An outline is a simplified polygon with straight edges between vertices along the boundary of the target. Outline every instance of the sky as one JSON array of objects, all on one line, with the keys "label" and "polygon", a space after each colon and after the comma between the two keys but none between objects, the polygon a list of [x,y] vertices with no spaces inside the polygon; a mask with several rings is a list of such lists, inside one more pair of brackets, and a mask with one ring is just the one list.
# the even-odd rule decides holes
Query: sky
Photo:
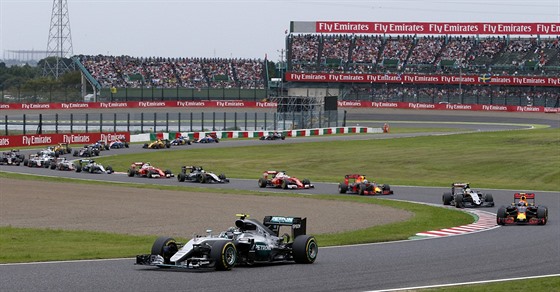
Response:
[{"label": "sky", "polygon": [[[285,32],[291,21],[438,22],[545,22],[560,23],[560,0],[456,0],[422,1],[418,0],[322,1],[295,0],[291,1],[269,0],[160,0],[67,0],[74,54],[97,55],[127,55],[135,57],[211,57],[234,58],[265,58],[276,61],[281,59],[281,52],[285,47]],[[11,50],[46,50],[53,4],[53,0],[0,0],[0,52]]]}]

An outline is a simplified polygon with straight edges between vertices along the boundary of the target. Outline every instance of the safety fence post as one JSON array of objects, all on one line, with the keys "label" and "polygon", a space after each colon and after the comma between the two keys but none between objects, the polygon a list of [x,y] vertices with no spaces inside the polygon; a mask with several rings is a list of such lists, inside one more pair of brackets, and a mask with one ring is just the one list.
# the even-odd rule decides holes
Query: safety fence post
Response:
[{"label": "safety fence post", "polygon": [[233,130],[236,131],[238,130],[237,125],[237,112],[234,112],[234,126]]},{"label": "safety fence post", "polygon": [[130,132],[130,113],[127,113],[127,132],[131,133]]},{"label": "safety fence post", "polygon": [[254,115],[254,130],[257,131],[257,112],[255,112]]},{"label": "safety fence post", "polygon": [[178,115],[178,122],[177,126],[178,124],[178,130],[176,131],[181,132],[181,112],[179,112]]},{"label": "safety fence post", "polygon": [[9,116],[5,115],[5,134],[7,137],[8,133],[8,117]]},{"label": "safety fence post", "polygon": [[88,133],[88,125],[89,115],[90,114],[86,113],[85,118],[85,132]]},{"label": "safety fence post", "polygon": [[113,120],[114,124],[114,128],[113,132],[115,132],[116,134],[117,130],[117,115],[118,114],[114,113],[114,122]]},{"label": "safety fence post", "polygon": [[248,131],[247,127],[248,125],[248,114],[246,111],[244,114],[245,125],[245,129],[243,130]]},{"label": "safety fence post", "polygon": [[55,133],[58,134],[58,131],[59,117],[57,112],[55,115]]},{"label": "safety fence post", "polygon": [[[158,113],[154,112],[153,123],[153,133],[156,133],[157,131],[157,126],[156,122],[157,118],[157,114]],[[153,96],[152,94],[152,98],[153,100]],[[153,87],[152,88],[153,90]]]},{"label": "safety fence post", "polygon": [[199,131],[204,131],[204,112],[202,112],[201,115],[201,130]]},{"label": "safety fence post", "polygon": [[[167,111],[166,116],[166,132],[169,133],[169,114]],[[162,96],[163,94],[163,89],[162,91]]]},{"label": "safety fence post", "polygon": [[264,129],[262,130],[267,130],[267,114],[265,111],[264,116]]},{"label": "safety fence post", "polygon": [[[26,133],[26,114],[23,114],[23,135],[27,134]],[[40,115],[41,117],[41,114]]]},{"label": "safety fence post", "polygon": [[70,116],[70,133],[73,133],[73,113],[71,113]]},{"label": "safety fence post", "polygon": [[190,116],[190,131],[193,132],[193,114],[191,111]]},{"label": "safety fence post", "polygon": [[99,132],[102,133],[103,131],[103,115],[104,114],[100,113],[99,129]]},{"label": "safety fence post", "polygon": [[226,112],[224,112],[223,115],[223,129],[221,130],[225,130],[227,129],[226,118]]},{"label": "safety fence post", "polygon": [[140,132],[143,133],[144,133],[144,114],[145,113],[141,112],[141,116],[139,117],[141,117],[140,126]]}]

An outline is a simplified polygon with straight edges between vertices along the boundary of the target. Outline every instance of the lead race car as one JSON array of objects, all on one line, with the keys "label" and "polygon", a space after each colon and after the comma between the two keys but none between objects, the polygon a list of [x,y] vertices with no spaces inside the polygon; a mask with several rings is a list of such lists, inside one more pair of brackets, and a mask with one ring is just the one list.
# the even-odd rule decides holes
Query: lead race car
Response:
[{"label": "lead race car", "polygon": [[454,206],[458,208],[469,207],[493,207],[494,203],[492,195],[487,193],[483,193],[479,191],[472,190],[469,183],[452,183],[451,188],[451,192],[445,192],[442,196],[443,205],[450,205]]},{"label": "lead race car", "polygon": [[514,193],[514,202],[509,206],[501,206],[497,212],[497,225],[516,224],[528,224],[545,225],[548,220],[548,208],[545,206],[535,204],[535,193]]},{"label": "lead race car", "polygon": [[[306,218],[278,216],[266,216],[262,223],[256,220],[248,219],[249,215],[245,214],[236,214],[240,218],[235,221],[235,226],[215,235],[208,229],[206,236],[195,236],[185,244],[178,243],[171,237],[160,237],[154,242],[150,254],[137,255],[135,264],[154,266],[165,268],[193,269],[204,268],[219,270],[230,270],[237,264],[251,265],[262,263],[285,262],[293,262],[303,264],[310,264],[315,261],[318,253],[318,246],[315,237],[306,234]],[[290,226],[291,234],[280,235],[281,226]]]}]

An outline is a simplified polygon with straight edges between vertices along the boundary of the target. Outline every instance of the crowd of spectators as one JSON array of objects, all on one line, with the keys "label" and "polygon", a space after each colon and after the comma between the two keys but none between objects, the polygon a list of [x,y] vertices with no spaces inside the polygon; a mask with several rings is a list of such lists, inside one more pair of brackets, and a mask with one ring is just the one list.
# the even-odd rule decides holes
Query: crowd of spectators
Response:
[{"label": "crowd of spectators", "polygon": [[560,102],[560,92],[555,88],[543,88],[508,86],[494,86],[464,85],[460,87],[452,85],[417,85],[385,84],[375,84],[371,86],[365,85],[356,85],[347,87],[344,91],[343,99],[348,100],[384,101],[391,102],[423,102],[443,103],[448,102],[455,103],[461,101],[465,103],[472,103],[484,99],[493,99],[492,104],[498,104],[500,100],[520,105],[558,106]]},{"label": "crowd of spectators", "polygon": [[256,59],[199,58],[163,58],[159,57],[137,58],[126,56],[79,56],[81,62],[91,75],[105,88],[116,87],[138,88],[142,87],[173,88],[177,87],[194,88],[264,88],[265,84],[264,67],[264,61]]},{"label": "crowd of spectators", "polygon": [[[288,40],[289,62],[289,70],[296,72],[323,72],[374,73],[400,72],[409,73],[413,72],[430,73],[455,73],[461,69],[465,73],[487,73],[513,75],[517,74],[530,75],[557,75],[560,71],[560,51],[558,47],[559,37],[553,37],[538,39],[534,37],[520,38],[509,38],[505,36],[480,37],[476,36],[423,36],[347,35],[297,34],[290,35]],[[340,64],[333,66],[331,59],[340,59]],[[386,66],[387,60],[394,66]]]}]

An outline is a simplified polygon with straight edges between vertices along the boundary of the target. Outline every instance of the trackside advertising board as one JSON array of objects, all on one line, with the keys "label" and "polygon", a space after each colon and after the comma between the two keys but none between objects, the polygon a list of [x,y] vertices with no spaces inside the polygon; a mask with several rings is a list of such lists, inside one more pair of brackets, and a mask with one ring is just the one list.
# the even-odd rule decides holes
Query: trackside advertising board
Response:
[{"label": "trackside advertising board", "polygon": [[11,147],[36,146],[54,145],[60,143],[68,143],[71,145],[75,145],[80,147],[86,144],[91,144],[101,140],[109,143],[118,139],[121,140],[130,141],[130,133],[126,132],[116,132],[112,133],[89,133],[57,134],[40,134],[24,135],[4,136],[0,136],[0,148]]},{"label": "trackside advertising board", "polygon": [[[560,113],[560,108],[556,108],[539,106],[524,106],[502,105],[463,104],[427,103],[403,102],[381,102],[363,101],[359,100],[355,101],[345,100],[347,101],[338,101],[338,108],[388,108],[411,109],[453,110],[490,111],[526,112],[541,113]],[[89,103],[69,103],[75,107],[68,107],[68,103],[22,104],[11,103],[5,104],[0,104],[0,109],[21,110],[53,110],[79,108],[95,109],[106,108],[99,105],[101,104],[119,104],[123,106],[111,108],[136,108],[138,102],[98,103],[91,102]],[[261,104],[266,104],[266,108],[276,109],[277,104],[273,102],[257,102]],[[166,107],[177,107],[175,102],[165,102],[171,104]],[[160,107],[157,101],[154,107]],[[147,104],[143,108],[150,108]],[[244,108],[254,108],[250,106]],[[227,101],[221,101],[227,104]],[[211,108],[214,106],[207,106]]]},{"label": "trackside advertising board", "polygon": [[510,23],[482,22],[375,22],[337,21],[292,21],[290,31],[293,33],[336,33],[359,34],[419,34],[442,35],[560,35],[560,23]]}]

